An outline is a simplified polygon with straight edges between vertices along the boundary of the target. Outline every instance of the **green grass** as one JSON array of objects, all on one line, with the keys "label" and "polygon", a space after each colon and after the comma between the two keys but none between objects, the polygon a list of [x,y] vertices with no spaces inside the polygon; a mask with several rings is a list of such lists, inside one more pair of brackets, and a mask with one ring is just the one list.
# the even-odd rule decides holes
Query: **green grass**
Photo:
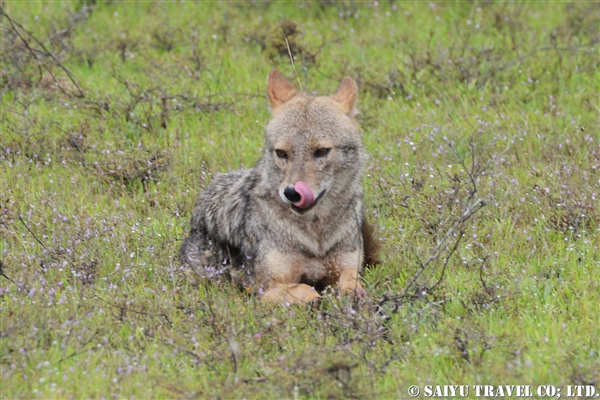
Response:
[{"label": "green grass", "polygon": [[[1,327],[1,398],[207,398],[406,398],[409,385],[486,384],[557,385],[600,385],[600,241],[599,6],[593,2],[405,2],[281,2],[98,2],[89,9],[76,2],[4,2],[3,11],[38,39],[67,68],[86,94],[82,99],[63,69],[42,51],[34,59],[2,15],[0,175]],[[265,90],[267,71],[276,66],[294,83],[298,83],[283,47],[285,26],[297,32],[288,32],[299,81],[307,92],[331,93],[346,74],[360,83],[359,118],[369,159],[364,180],[367,213],[383,243],[382,264],[363,275],[370,297],[357,303],[326,297],[319,310],[266,305],[233,287],[196,282],[180,268],[176,253],[189,228],[190,208],[213,173],[252,166],[262,153],[264,127],[269,119]],[[435,240],[459,215],[469,187],[467,169],[490,162],[485,174],[478,176],[477,189],[488,205],[463,226],[464,238],[449,261],[438,287],[443,262],[430,264],[406,297],[399,297],[435,246]],[[460,192],[446,205],[451,189],[467,184]],[[42,48],[18,27],[32,49]],[[65,93],[57,88],[47,70],[51,70]]]}]

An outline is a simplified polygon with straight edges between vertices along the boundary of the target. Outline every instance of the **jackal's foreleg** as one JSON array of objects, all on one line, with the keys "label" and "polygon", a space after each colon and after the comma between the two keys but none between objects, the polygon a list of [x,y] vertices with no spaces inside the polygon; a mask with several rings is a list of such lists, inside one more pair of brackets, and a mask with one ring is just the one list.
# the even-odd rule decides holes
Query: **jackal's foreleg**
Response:
[{"label": "jackal's foreleg", "polygon": [[359,271],[362,265],[362,253],[361,249],[356,249],[355,251],[339,254],[336,258],[337,269],[339,272],[339,276],[337,284],[341,295],[357,296],[362,297],[366,295],[366,292],[363,287],[360,280]]}]

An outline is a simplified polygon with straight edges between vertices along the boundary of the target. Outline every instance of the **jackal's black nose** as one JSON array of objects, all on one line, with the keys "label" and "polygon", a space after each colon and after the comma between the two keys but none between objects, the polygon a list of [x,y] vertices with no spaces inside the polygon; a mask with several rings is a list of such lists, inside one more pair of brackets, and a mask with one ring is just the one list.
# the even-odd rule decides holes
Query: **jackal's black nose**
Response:
[{"label": "jackal's black nose", "polygon": [[284,194],[287,199],[293,203],[295,203],[301,200],[301,195],[292,187],[289,186],[284,189]]}]

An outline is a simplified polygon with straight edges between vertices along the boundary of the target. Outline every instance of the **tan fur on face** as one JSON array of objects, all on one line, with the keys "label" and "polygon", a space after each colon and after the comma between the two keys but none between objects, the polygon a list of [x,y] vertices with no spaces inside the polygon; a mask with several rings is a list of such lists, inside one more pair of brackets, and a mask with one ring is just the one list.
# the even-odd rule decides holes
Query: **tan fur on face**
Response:
[{"label": "tan fur on face", "polygon": [[[364,155],[358,126],[353,117],[342,112],[345,111],[338,101],[330,97],[312,97],[301,94],[297,94],[292,98],[278,107],[267,127],[267,145],[269,162],[278,168],[270,170],[268,179],[278,183],[278,192],[285,202],[282,194],[284,189],[301,181],[308,185],[317,198],[323,193],[327,193],[325,198],[317,200],[322,204],[345,195],[340,191],[363,191],[360,187],[361,170],[364,160]],[[316,157],[315,152],[321,148],[331,149],[325,157]],[[277,150],[285,151],[286,157],[279,157]],[[311,214],[318,213],[317,208],[306,213]],[[350,99],[346,106],[353,103]]]},{"label": "tan fur on face", "polygon": [[319,190],[320,188],[317,174],[327,166],[327,159],[319,159],[315,160],[314,154],[318,149],[325,148],[330,149],[329,153],[326,157],[336,157],[336,150],[334,142],[323,140],[313,139],[308,139],[303,149],[294,148],[291,144],[284,142],[277,143],[273,148],[285,151],[287,155],[287,160],[281,159],[275,154],[274,158],[276,165],[282,170],[283,178],[279,187],[281,191],[288,186],[292,186],[299,181],[307,183],[312,190]]}]

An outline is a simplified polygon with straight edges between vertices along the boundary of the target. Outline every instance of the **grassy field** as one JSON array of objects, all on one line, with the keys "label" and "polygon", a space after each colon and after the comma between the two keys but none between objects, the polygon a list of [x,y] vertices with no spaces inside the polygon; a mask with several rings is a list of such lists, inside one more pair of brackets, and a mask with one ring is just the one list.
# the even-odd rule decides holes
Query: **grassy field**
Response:
[{"label": "grassy field", "polygon": [[[409,385],[533,385],[550,384],[565,391],[566,385],[600,385],[600,56],[600,8],[596,2],[309,2],[139,2],[95,1],[91,7],[74,1],[2,1],[0,179],[1,398],[406,398]],[[382,264],[363,274],[369,298],[356,302],[329,295],[317,309],[263,305],[252,293],[199,281],[180,267],[176,253],[187,232],[193,202],[215,173],[250,166],[261,157],[264,127],[269,119],[265,89],[267,72],[275,66],[310,93],[330,94],[346,74],[359,83],[359,118],[369,159],[364,179],[367,212],[382,243]],[[440,248],[439,241],[477,198],[487,205],[457,229]],[[286,37],[294,56],[297,78],[289,59]]]}]

